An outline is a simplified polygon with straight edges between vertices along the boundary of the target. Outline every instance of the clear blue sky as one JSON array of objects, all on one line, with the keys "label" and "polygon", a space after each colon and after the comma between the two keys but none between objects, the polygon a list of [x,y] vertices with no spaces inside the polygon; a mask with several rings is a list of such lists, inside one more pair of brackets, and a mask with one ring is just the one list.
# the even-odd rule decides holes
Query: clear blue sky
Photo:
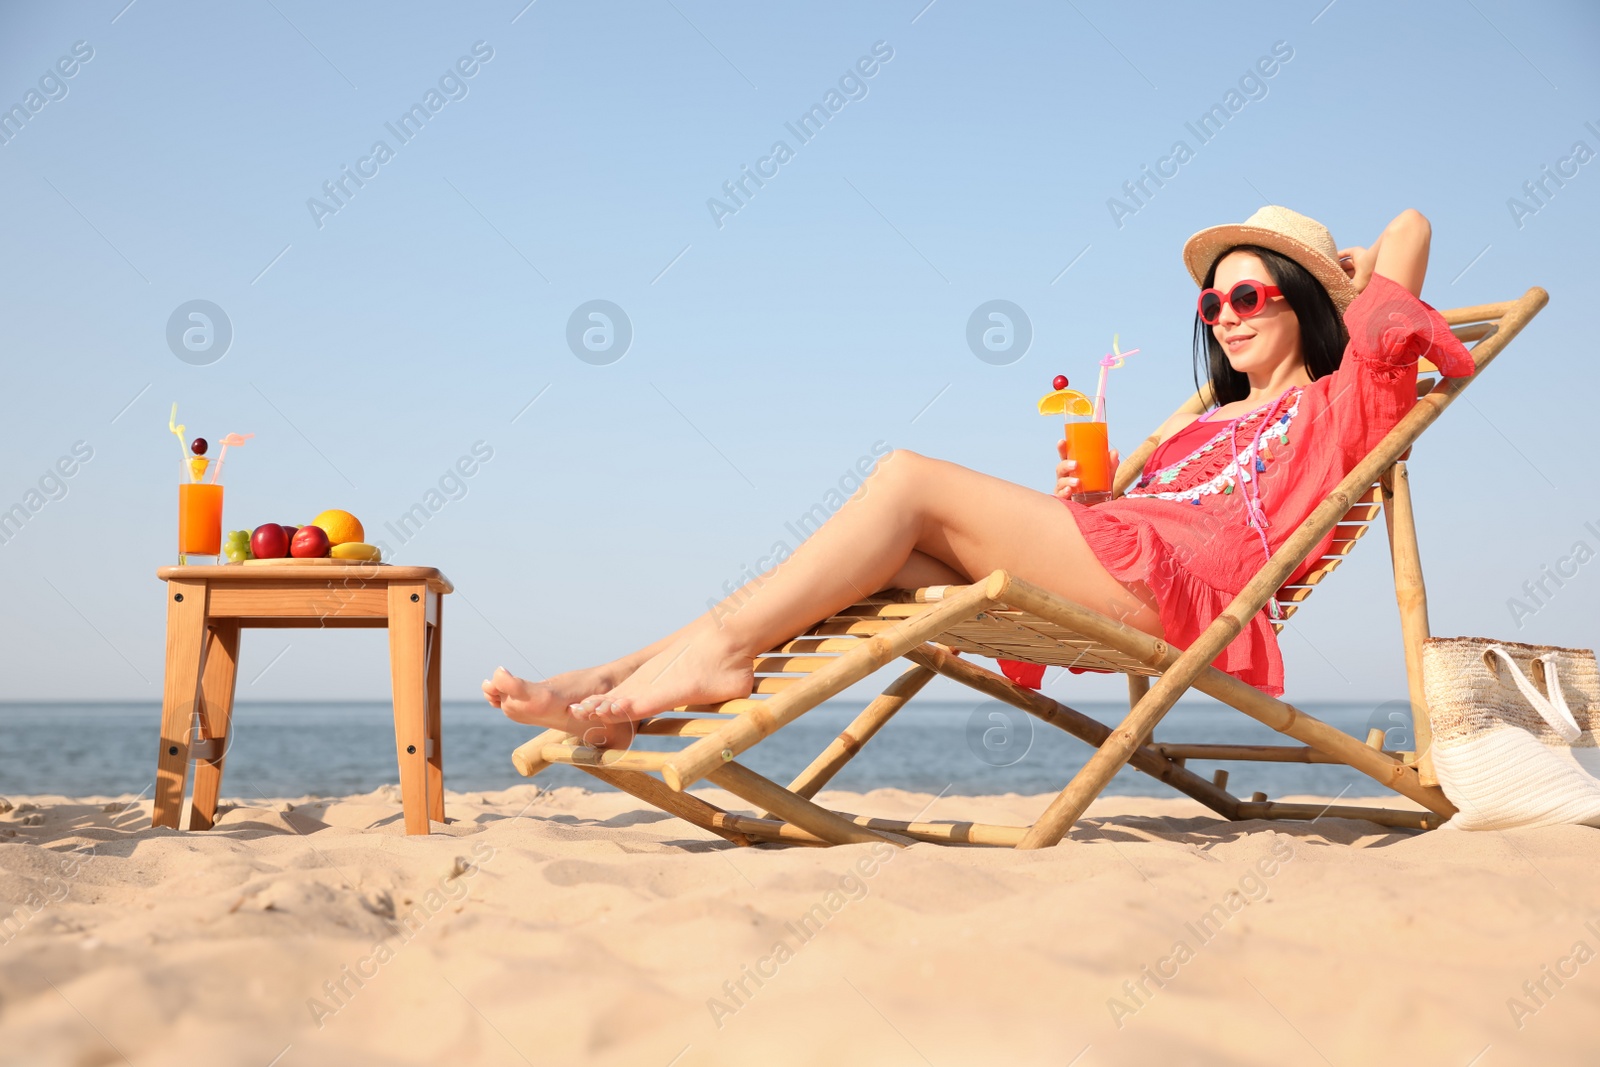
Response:
[{"label": "clear blue sky", "polygon": [[[23,105],[0,149],[7,220],[0,271],[5,388],[0,506],[42,504],[0,547],[8,610],[0,614],[4,698],[160,699],[165,604],[153,571],[174,558],[176,446],[165,425],[173,400],[193,434],[256,433],[227,463],[227,527],[306,520],[327,506],[354,510],[378,537],[481,441],[493,457],[459,485],[395,558],[442,567],[461,591],[447,603],[446,695],[467,698],[493,666],[551,674],[640,644],[702,610],[880,440],[1048,490],[1057,426],[1031,412],[1055,372],[1086,380],[1114,334],[1142,351],[1111,387],[1113,440],[1127,449],[1188,395],[1194,289],[1178,253],[1190,233],[1279,202],[1323,221],[1341,245],[1366,244],[1408,206],[1433,220],[1433,257],[1423,298],[1441,308],[1507,299],[1544,285],[1551,306],[1417,448],[1413,468],[1434,632],[1595,646],[1600,559],[1584,562],[1519,629],[1506,602],[1582,542],[1600,552],[1600,508],[1592,437],[1600,161],[1585,161],[1538,205],[1522,189],[1585,145],[1600,153],[1600,12],[1591,4],[1310,2],[1184,5],[932,3],[738,5],[689,0],[632,3],[315,4],[300,0],[219,4],[110,1],[0,7],[0,106]],[[1283,637],[1291,699],[1382,700],[1405,693],[1388,559],[1380,529]],[[389,690],[382,634],[252,633],[243,654],[240,699],[383,698]],[[977,359],[965,341],[968,316],[991,299],[1014,301],[1032,322],[1031,349],[1005,366]],[[578,359],[566,343],[569,316],[597,298],[622,307],[634,335],[624,357],[604,365]],[[167,344],[167,320],[189,300],[213,301],[232,324],[231,347],[208,365],[181,361]],[[1107,202],[1182,139],[1194,155],[1119,226]],[[1239,111],[1203,146],[1186,126],[1237,89]],[[843,106],[806,142],[788,128],[833,89]],[[1050,687],[1069,700],[1121,696],[1121,682],[1083,677]],[[772,175],[738,206],[721,192],[746,167]],[[93,456],[59,484],[46,476],[80,441]],[[347,169],[370,175],[335,203],[322,190]],[[428,120],[405,141],[388,129],[416,103]],[[1290,58],[1251,78],[1275,46]]]}]

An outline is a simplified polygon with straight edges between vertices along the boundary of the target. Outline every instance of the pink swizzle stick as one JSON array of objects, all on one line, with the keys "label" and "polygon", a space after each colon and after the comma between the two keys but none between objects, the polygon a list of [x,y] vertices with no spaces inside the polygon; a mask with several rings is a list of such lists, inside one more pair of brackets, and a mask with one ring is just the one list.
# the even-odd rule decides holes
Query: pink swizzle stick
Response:
[{"label": "pink swizzle stick", "polygon": [[215,484],[219,483],[221,470],[229,447],[242,445],[247,440],[254,437],[254,433],[241,435],[233,432],[224,436],[220,441],[221,447],[212,475],[211,482]]},{"label": "pink swizzle stick", "polygon": [[1105,395],[1108,373],[1110,369],[1121,367],[1127,357],[1140,352],[1138,348],[1123,352],[1119,350],[1118,343],[1119,334],[1114,334],[1113,341],[1113,351],[1102,358],[1099,362],[1100,369],[1095,402],[1096,410],[1103,410],[1103,404]]}]

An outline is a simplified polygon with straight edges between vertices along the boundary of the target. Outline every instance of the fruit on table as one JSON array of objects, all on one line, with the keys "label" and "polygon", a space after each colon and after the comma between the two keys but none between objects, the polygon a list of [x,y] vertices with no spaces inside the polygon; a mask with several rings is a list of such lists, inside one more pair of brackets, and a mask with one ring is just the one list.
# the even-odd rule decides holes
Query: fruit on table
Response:
[{"label": "fruit on table", "polygon": [[245,530],[236,530],[228,532],[224,541],[224,553],[231,562],[240,562],[254,557],[250,547],[251,531]]},{"label": "fruit on table", "polygon": [[332,558],[359,560],[375,562],[381,562],[381,551],[376,545],[358,542],[345,542],[331,546],[329,554]]},{"label": "fruit on table", "polygon": [[250,547],[255,559],[273,559],[284,558],[289,554],[290,540],[285,528],[279,524],[267,523],[257,527],[250,536]]},{"label": "fruit on table", "polygon": [[319,527],[327,534],[330,544],[335,546],[346,543],[364,543],[364,529],[359,519],[348,511],[337,509],[329,509],[320,513],[310,524]]},{"label": "fruit on table", "polygon": [[290,542],[289,555],[295,558],[321,558],[327,556],[330,548],[328,536],[319,526],[307,525],[297,531]]}]

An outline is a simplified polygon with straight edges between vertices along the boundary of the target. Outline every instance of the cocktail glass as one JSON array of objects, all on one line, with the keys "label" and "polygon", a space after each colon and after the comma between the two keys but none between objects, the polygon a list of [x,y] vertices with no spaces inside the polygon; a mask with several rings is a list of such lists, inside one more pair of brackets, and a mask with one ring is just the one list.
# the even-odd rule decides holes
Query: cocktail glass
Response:
[{"label": "cocktail glass", "polygon": [[1067,459],[1076,461],[1075,475],[1078,479],[1078,486],[1071,499],[1089,506],[1111,499],[1114,473],[1111,469],[1104,396],[1093,398],[1093,410],[1091,414],[1066,416],[1064,435],[1068,444]]},{"label": "cocktail glass", "polygon": [[210,483],[183,483],[178,486],[178,519],[179,563],[186,564],[188,555],[219,557],[221,552],[222,528],[223,485]]}]

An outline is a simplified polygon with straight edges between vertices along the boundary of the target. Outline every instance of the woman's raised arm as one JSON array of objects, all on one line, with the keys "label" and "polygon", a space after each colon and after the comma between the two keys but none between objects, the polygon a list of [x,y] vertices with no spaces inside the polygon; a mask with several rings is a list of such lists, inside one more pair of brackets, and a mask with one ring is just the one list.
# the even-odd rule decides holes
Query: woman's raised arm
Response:
[{"label": "woman's raised arm", "polygon": [[1394,218],[1369,248],[1355,246],[1337,250],[1342,265],[1358,292],[1363,290],[1374,271],[1391,279],[1419,298],[1426,273],[1431,239],[1431,226],[1427,218],[1415,209],[1407,209]]}]

